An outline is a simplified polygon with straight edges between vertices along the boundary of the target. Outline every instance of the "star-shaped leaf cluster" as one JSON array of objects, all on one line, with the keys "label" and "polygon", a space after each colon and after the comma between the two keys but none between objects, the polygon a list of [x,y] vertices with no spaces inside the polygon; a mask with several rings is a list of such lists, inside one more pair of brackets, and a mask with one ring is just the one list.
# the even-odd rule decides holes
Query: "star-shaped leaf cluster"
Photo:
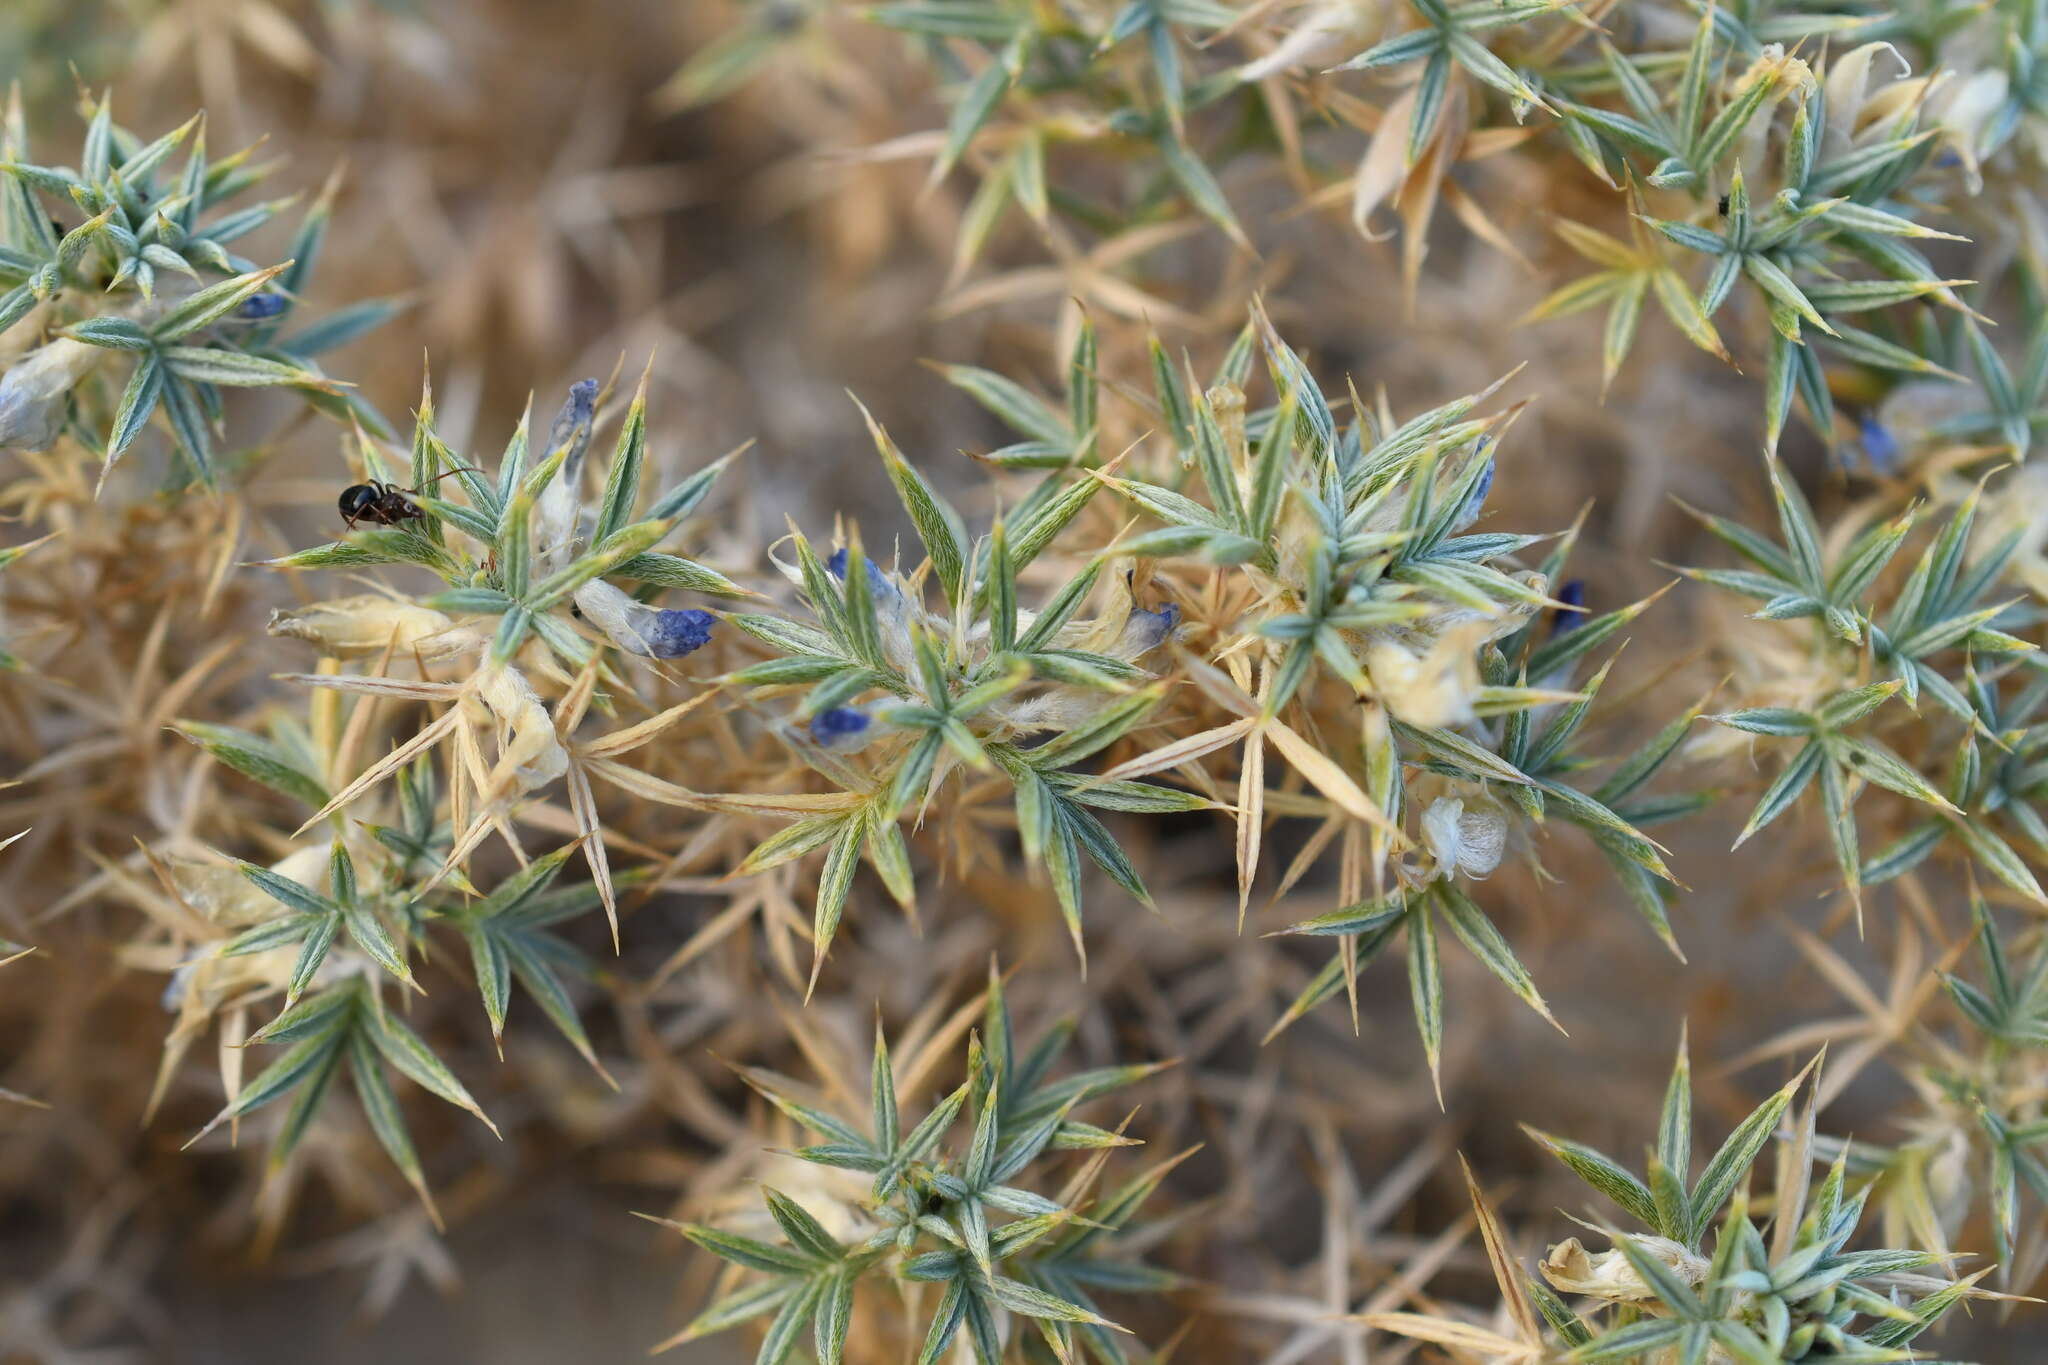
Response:
[{"label": "star-shaped leaf cluster", "polygon": [[[1154,1066],[1116,1066],[1056,1077],[1053,1069],[1072,1030],[1059,1026],[1020,1053],[1000,978],[992,974],[981,1036],[970,1041],[966,1080],[907,1128],[879,1022],[871,1070],[869,1120],[860,1127],[797,1098],[779,1077],[750,1071],[747,1079],[793,1122],[823,1140],[790,1153],[811,1164],[873,1176],[860,1214],[872,1231],[855,1241],[835,1237],[815,1215],[781,1192],[763,1188],[763,1203],[786,1241],[776,1245],[703,1224],[677,1225],[694,1243],[738,1267],[768,1276],[717,1299],[669,1344],[679,1344],[773,1313],[758,1360],[774,1365],[787,1358],[807,1320],[819,1365],[837,1365],[858,1284],[885,1276],[942,1286],[917,1356],[922,1365],[937,1361],[963,1332],[980,1365],[998,1365],[1007,1352],[1001,1320],[1009,1315],[1014,1333],[1028,1326],[1059,1359],[1073,1359],[1077,1343],[1102,1365],[1126,1365],[1118,1327],[1100,1312],[1090,1292],[1156,1292],[1175,1286],[1175,1278],[1117,1255],[1111,1239],[1138,1211],[1173,1163],[1158,1167],[1091,1205],[1078,1202],[1099,1175],[1103,1157],[1130,1140],[1073,1117],[1075,1108],[1150,1075]],[[1056,1200],[1018,1182],[1058,1150],[1091,1150],[1085,1169]]]},{"label": "star-shaped leaf cluster", "polygon": [[[134,365],[110,410],[73,414],[84,443],[101,448],[109,470],[158,412],[163,415],[192,480],[211,488],[218,481],[222,390],[251,387],[296,387],[312,406],[380,433],[387,429],[377,412],[321,373],[314,358],[370,331],[397,311],[391,300],[365,300],[288,334],[320,251],[339,181],[331,182],[302,220],[286,261],[265,268],[235,253],[231,246],[281,213],[289,199],[227,209],[273,169],[253,161],[254,146],[219,161],[208,156],[202,115],[146,143],[113,121],[109,97],[85,100],[88,123],[80,166],[75,168],[30,162],[27,128],[17,90],[0,136],[0,331],[12,327],[39,304],[50,305],[51,328],[73,342],[121,355]],[[31,358],[8,374],[19,397],[0,385],[1,407],[89,399],[93,388],[51,387]],[[8,413],[9,441],[34,445],[39,439],[25,410]],[[58,211],[83,215],[68,228]],[[183,166],[172,173],[172,159],[184,148]]]}]

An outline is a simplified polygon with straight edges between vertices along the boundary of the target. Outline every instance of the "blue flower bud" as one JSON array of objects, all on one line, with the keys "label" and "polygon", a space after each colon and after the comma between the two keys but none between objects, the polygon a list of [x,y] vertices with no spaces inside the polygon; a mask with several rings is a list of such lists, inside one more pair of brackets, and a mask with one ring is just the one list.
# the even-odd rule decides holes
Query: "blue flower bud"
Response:
[{"label": "blue flower bud", "polygon": [[276,317],[283,313],[289,305],[289,300],[281,293],[265,291],[254,294],[243,300],[236,309],[236,316],[242,320],[259,321]]},{"label": "blue flower bud", "polygon": [[845,751],[859,748],[872,738],[873,721],[870,716],[860,709],[851,707],[836,707],[820,712],[810,720],[809,730],[812,740],[820,746],[829,749]]},{"label": "blue flower bud", "polygon": [[648,658],[679,658],[694,652],[709,641],[716,618],[711,612],[699,609],[664,609],[656,612],[652,619],[639,623],[639,634],[646,646]]},{"label": "blue flower bud", "polygon": [[1179,604],[1169,603],[1157,611],[1134,607],[1126,627],[1125,643],[1133,659],[1163,644],[1172,634],[1181,618]]},{"label": "blue flower bud", "polygon": [[1549,633],[1552,637],[1569,631],[1584,623],[1586,616],[1583,610],[1587,599],[1586,583],[1582,580],[1575,579],[1565,581],[1554,595],[1555,599],[1567,607],[1580,610],[1557,609],[1552,612]]},{"label": "blue flower bud", "polygon": [[1874,414],[1866,414],[1859,421],[1859,436],[1864,455],[1874,470],[1886,474],[1895,473],[1901,464],[1902,453],[1896,437]]},{"label": "blue flower bud", "polygon": [[[1495,477],[1495,465],[1491,457],[1487,455],[1484,467],[1469,491],[1465,501],[1453,521],[1454,529],[1468,525],[1479,516]],[[1482,438],[1477,448],[1482,453],[1490,443],[1487,438]]]},{"label": "blue flower bud", "polygon": [[[892,617],[900,614],[904,601],[902,591],[872,559],[863,557],[871,598],[882,613]],[[826,572],[835,579],[844,581],[849,560],[849,550],[844,546],[833,552],[825,564]]]},{"label": "blue flower bud", "polygon": [[585,379],[572,384],[568,397],[555,418],[550,430],[544,455],[566,447],[570,450],[558,479],[569,481],[588,442],[599,385],[595,379]]},{"label": "blue flower bud", "polygon": [[661,609],[638,601],[617,587],[598,578],[578,588],[574,599],[577,609],[618,648],[641,657],[668,659],[689,655],[707,643],[717,616],[701,609]]}]

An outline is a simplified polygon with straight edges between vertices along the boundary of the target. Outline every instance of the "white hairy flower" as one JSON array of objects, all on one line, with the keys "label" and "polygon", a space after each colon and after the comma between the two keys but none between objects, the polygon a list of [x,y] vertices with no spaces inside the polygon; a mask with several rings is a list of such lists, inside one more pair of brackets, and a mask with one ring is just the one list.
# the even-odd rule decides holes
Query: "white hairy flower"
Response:
[{"label": "white hairy flower", "polygon": [[[1617,1248],[1594,1255],[1574,1237],[1550,1248],[1538,1266],[1547,1281],[1558,1290],[1613,1301],[1636,1301],[1654,1298],[1656,1294],[1629,1263],[1624,1252]],[[1710,1263],[1674,1240],[1640,1234],[1631,1239],[1639,1250],[1670,1267],[1688,1285],[1696,1287],[1704,1282]]]},{"label": "white hairy flower", "polygon": [[313,642],[324,654],[340,657],[380,654],[389,648],[398,657],[438,660],[480,648],[485,641],[475,630],[458,626],[447,614],[415,603],[372,593],[316,603],[297,609],[275,611],[268,625],[269,634]]},{"label": "white hairy flower", "polygon": [[107,349],[62,337],[32,351],[0,377],[0,449],[40,451],[54,443],[64,423],[70,391],[109,353]]},{"label": "white hairy flower", "polygon": [[1488,805],[1475,804],[1469,808],[1462,798],[1442,797],[1431,803],[1422,817],[1422,830],[1426,845],[1446,876],[1459,871],[1474,879],[1484,879],[1500,865],[1504,851],[1508,824],[1502,812]]}]

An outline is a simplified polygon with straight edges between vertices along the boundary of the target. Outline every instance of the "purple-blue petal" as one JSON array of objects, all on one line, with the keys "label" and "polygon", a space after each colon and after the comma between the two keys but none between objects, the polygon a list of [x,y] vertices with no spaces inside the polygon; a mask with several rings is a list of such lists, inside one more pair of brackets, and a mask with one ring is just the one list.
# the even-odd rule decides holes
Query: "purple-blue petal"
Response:
[{"label": "purple-blue petal", "polygon": [[549,436],[549,451],[565,445],[580,428],[587,428],[593,419],[595,403],[599,388],[598,380],[587,378],[573,384],[566,399],[554,419]]},{"label": "purple-blue petal", "polygon": [[1180,609],[1177,603],[1168,603],[1157,611],[1134,607],[1129,618],[1130,644],[1135,646],[1137,653],[1142,654],[1158,646],[1170,637],[1180,621]]},{"label": "purple-blue petal", "polygon": [[815,740],[824,743],[865,732],[872,723],[868,715],[856,708],[836,707],[818,713],[810,722],[810,731]]},{"label": "purple-blue petal", "polygon": [[1587,600],[1586,583],[1582,580],[1574,579],[1565,581],[1554,595],[1557,601],[1577,610],[1556,609],[1551,613],[1550,632],[1552,636],[1567,632],[1584,623],[1586,616],[1583,610]]},{"label": "purple-blue petal", "polygon": [[1874,415],[1867,414],[1859,422],[1860,444],[1871,466],[1880,473],[1890,474],[1897,470],[1901,461],[1902,453],[1895,435]]},{"label": "purple-blue petal", "polygon": [[[871,590],[879,594],[893,591],[886,574],[872,558],[864,557],[864,563]],[[833,552],[824,564],[829,575],[836,579],[844,580],[849,559],[849,550],[844,546]]]},{"label": "purple-blue petal", "polygon": [[641,628],[641,635],[648,648],[649,657],[676,658],[691,654],[709,641],[716,618],[713,613],[700,609],[664,609],[656,612],[652,620]]},{"label": "purple-blue petal", "polygon": [[[1488,455],[1483,469],[1474,483],[1457,515],[1455,524],[1461,527],[1470,523],[1478,517],[1483,507],[1495,477],[1495,463]],[[1484,437],[1479,448],[1484,450]]]},{"label": "purple-blue petal", "polygon": [[588,443],[599,386],[595,379],[586,378],[572,385],[567,399],[557,413],[549,432],[545,451],[549,454],[559,450],[567,450],[561,476],[572,488],[576,486],[576,480],[584,450]]},{"label": "purple-blue petal", "polygon": [[237,317],[244,320],[266,320],[282,314],[288,306],[289,300],[282,293],[267,291],[253,294],[240,303],[236,311]]}]

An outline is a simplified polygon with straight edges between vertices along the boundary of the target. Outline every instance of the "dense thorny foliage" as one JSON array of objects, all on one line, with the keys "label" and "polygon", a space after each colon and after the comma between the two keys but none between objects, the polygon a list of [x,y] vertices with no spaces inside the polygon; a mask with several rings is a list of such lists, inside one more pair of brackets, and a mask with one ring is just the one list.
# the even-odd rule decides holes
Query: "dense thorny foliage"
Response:
[{"label": "dense thorny foliage", "polygon": [[[749,469],[743,450],[681,472],[659,437],[652,382],[576,381],[544,431],[525,415],[494,458],[424,390],[408,437],[317,360],[399,316],[380,298],[304,316],[341,181],[329,181],[271,264],[235,254],[288,204],[245,202],[271,165],[210,152],[203,115],[161,134],[130,132],[88,94],[77,166],[43,164],[18,90],[0,132],[0,445],[25,471],[5,503],[29,534],[7,551],[14,705],[68,716],[34,733],[21,781],[92,774],[91,799],[53,807],[91,878],[61,909],[106,902],[124,961],[165,975],[169,1028],[151,1107],[218,1041],[217,1114],[193,1141],[261,1143],[272,1178],[364,1165],[333,1080],[437,1223],[420,1141],[392,1073],[483,1120],[474,1020],[501,1054],[528,1003],[610,1084],[589,1001],[635,994],[587,950],[600,913],[615,952],[663,889],[717,887],[732,909],[673,946],[676,971],[732,935],[793,1012],[835,977],[834,949],[889,933],[890,903],[924,931],[1020,897],[1060,917],[1075,962],[1007,960],[1033,974],[1079,972],[1153,902],[1143,870],[1163,828],[1224,832],[1240,933],[1258,904],[1283,902],[1314,963],[1262,1008],[1268,1036],[1322,1011],[1388,1049],[1361,1003],[1402,988],[1441,1104],[1450,1016],[1446,936],[1541,1017],[1571,1028],[1517,948],[1534,898],[1634,920],[1674,955],[1723,926],[1691,917],[1676,842],[1732,810],[1743,848],[1770,843],[1830,872],[1851,933],[1893,916],[1903,977],[1881,1002],[1823,935],[1786,931],[1867,1019],[1786,1034],[1766,1052],[1855,1040],[1758,1106],[1694,1176],[1691,1068],[1682,1044],[1645,1171],[1548,1133],[1534,1137],[1640,1229],[1595,1220],[1525,1272],[1475,1183],[1476,1220],[1502,1299],[1483,1312],[1420,1291],[1363,1321],[1457,1360],[1894,1360],[1992,1272],[1959,1261],[1988,1229],[2005,1290],[2025,1290],[2048,1259],[2048,945],[2042,944],[2044,483],[2027,458],[2048,408],[2048,238],[2036,198],[2048,129],[2048,0],[1892,4],[1573,0],[1028,0],[762,0],[730,6],[660,96],[668,108],[844,96],[877,43],[930,75],[939,125],[901,129],[873,158],[928,160],[927,189],[964,177],[947,298],[991,305],[1052,292],[1055,392],[979,364],[940,372],[1015,438],[984,452],[971,498],[942,456],[910,457],[857,406],[907,537],[753,487],[786,531],[739,554],[712,511]],[[739,1269],[678,1341],[764,1318],[763,1365],[802,1348],[835,1365],[858,1329],[890,1355],[1132,1359],[1116,1301],[1195,1286],[1144,1260],[1146,1207],[1180,1159],[1098,1189],[1128,1137],[1074,1111],[1156,1068],[1061,1069],[1067,1025],[1020,1047],[999,976],[904,1068],[876,1033],[864,1117],[839,1073],[818,1097],[758,1067],[741,1074],[804,1138],[801,1185],[682,1231]],[[1675,570],[1715,630],[1717,685],[1678,670],[1624,684],[1621,648],[1669,589],[1635,599],[1578,560],[1586,525],[1524,525],[1516,376],[1433,406],[1327,364],[1255,296],[1216,329],[1144,270],[1153,252],[1205,238],[1240,259],[1266,239],[1269,196],[1403,239],[1384,294],[1416,304],[1440,205],[1484,251],[1523,253],[1482,169],[1510,157],[1559,191],[1549,227],[1581,264],[1524,319],[1532,351],[1576,313],[1599,315],[1595,396],[1645,365],[1739,369],[1754,516],[1696,511],[1717,558]],[[234,642],[194,655],[181,619],[238,591],[270,603],[299,671],[230,688]],[[250,491],[283,439],[310,417],[345,451],[340,509],[267,506]],[[1907,1083],[1887,1133],[1821,1134],[1824,1107],[1881,1055]],[[913,1122],[898,1089],[930,1088],[940,1043],[965,1045],[965,1069]],[[121,547],[145,535],[178,568],[131,581]],[[1897,1249],[1857,1243],[1867,1209]],[[451,978],[466,1011],[428,1014]],[[1776,1143],[1768,1193],[1750,1174]]]}]

